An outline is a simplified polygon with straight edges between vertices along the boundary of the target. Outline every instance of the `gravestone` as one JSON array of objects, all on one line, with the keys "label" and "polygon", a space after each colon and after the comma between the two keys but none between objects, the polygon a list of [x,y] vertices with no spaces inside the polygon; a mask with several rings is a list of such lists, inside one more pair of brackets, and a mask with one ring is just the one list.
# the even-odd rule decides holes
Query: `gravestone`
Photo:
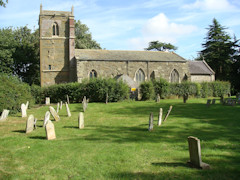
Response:
[{"label": "gravestone", "polygon": [[50,112],[48,110],[45,114],[45,116],[43,125],[44,129],[47,123],[50,119]]},{"label": "gravestone", "polygon": [[212,104],[215,105],[216,101],[216,99],[212,99]]},{"label": "gravestone", "polygon": [[21,107],[22,117],[27,117],[27,108],[25,104],[21,104]]},{"label": "gravestone", "polygon": [[61,100],[60,105],[60,109],[62,109],[62,104],[63,104]]},{"label": "gravestone", "polygon": [[45,103],[46,105],[50,105],[50,97],[46,97]]},{"label": "gravestone", "polygon": [[56,139],[56,137],[54,125],[50,119],[47,123],[45,128],[46,132],[46,136],[47,140],[51,140]]},{"label": "gravestone", "polygon": [[80,111],[78,121],[79,129],[83,129],[84,127],[84,114],[85,113],[81,112]]},{"label": "gravestone", "polygon": [[57,114],[59,112],[59,108],[60,104],[58,102],[57,104],[57,112],[56,110]]},{"label": "gravestone", "polygon": [[67,103],[70,104],[69,100],[69,96],[67,94]]},{"label": "gravestone", "polygon": [[160,101],[160,96],[161,95],[157,94],[156,102],[159,103]]},{"label": "gravestone", "polygon": [[158,125],[159,127],[162,123],[162,118],[163,110],[164,109],[160,108],[159,113],[158,121]]},{"label": "gravestone", "polygon": [[83,108],[84,113],[85,112],[87,108],[87,103],[88,105],[87,100],[85,95],[82,102]]},{"label": "gravestone", "polygon": [[59,115],[57,113],[53,107],[51,106],[50,105],[49,109],[52,116],[54,117],[55,121],[59,121],[60,119]]},{"label": "gravestone", "polygon": [[34,127],[34,117],[32,114],[28,117],[26,125],[26,133],[29,133],[33,131]]},{"label": "gravestone", "polygon": [[68,105],[66,101],[66,108],[68,117],[71,117],[71,113]]},{"label": "gravestone", "polygon": [[210,107],[211,101],[211,99],[208,99],[207,102],[206,106],[207,104],[207,107]]},{"label": "gravestone", "polygon": [[29,101],[27,101],[26,105],[26,109],[28,109],[29,103]]},{"label": "gravestone", "polygon": [[108,93],[106,93],[106,97],[105,104],[109,103],[108,102],[108,97],[109,99]]},{"label": "gravestone", "polygon": [[171,105],[163,121],[166,121],[172,109],[172,107]]},{"label": "gravestone", "polygon": [[37,129],[37,118],[35,118],[34,121],[34,129]]},{"label": "gravestone", "polygon": [[191,136],[189,136],[188,139],[189,152],[190,156],[190,161],[188,161],[188,164],[193,167],[203,169],[210,169],[210,166],[207,164],[203,162],[202,163],[201,157],[201,153],[200,140],[198,138]]},{"label": "gravestone", "polygon": [[9,110],[3,109],[3,111],[0,118],[0,121],[5,121],[7,119],[9,112]]},{"label": "gravestone", "polygon": [[150,113],[149,120],[149,126],[148,131],[152,131],[153,129],[153,120],[154,122],[153,117],[153,113]]}]

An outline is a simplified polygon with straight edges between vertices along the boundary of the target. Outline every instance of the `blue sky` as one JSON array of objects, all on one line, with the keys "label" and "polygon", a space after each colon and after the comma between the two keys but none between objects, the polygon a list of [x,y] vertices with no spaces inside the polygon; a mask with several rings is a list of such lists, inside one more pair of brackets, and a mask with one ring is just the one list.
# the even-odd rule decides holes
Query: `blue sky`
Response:
[{"label": "blue sky", "polygon": [[38,28],[38,19],[41,2],[43,6],[43,10],[48,10],[71,11],[72,4],[74,7],[75,20],[80,20],[89,27],[93,37],[102,47],[111,50],[142,50],[147,47],[149,42],[157,40],[163,42],[171,43],[178,47],[176,53],[185,58],[191,60],[197,56],[198,51],[202,50],[201,44],[204,43],[204,37],[206,37],[207,29],[212,22],[213,18],[216,18],[220,24],[228,28],[227,32],[233,37],[234,33],[240,40],[240,0],[148,0],[123,0],[119,1],[115,0],[30,0],[19,1],[21,0],[9,0],[6,8],[0,7],[0,28],[12,26],[13,27],[18,27],[27,25],[30,29]]}]

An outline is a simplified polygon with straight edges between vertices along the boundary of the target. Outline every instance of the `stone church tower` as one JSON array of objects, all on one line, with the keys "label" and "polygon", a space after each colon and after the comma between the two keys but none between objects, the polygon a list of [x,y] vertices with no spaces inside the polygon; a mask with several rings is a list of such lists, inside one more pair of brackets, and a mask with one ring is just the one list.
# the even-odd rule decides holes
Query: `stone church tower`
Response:
[{"label": "stone church tower", "polygon": [[42,10],[42,4],[40,7],[39,23],[40,43],[40,68],[41,86],[46,86],[60,83],[76,81],[76,73],[75,50],[75,36],[74,21],[74,17],[73,6],[71,12],[59,11],[54,11]]}]

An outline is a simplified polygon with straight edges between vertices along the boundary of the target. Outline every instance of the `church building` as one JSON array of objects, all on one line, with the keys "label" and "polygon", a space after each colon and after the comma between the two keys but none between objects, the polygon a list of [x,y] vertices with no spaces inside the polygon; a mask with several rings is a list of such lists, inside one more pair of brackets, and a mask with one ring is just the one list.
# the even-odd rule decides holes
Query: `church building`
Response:
[{"label": "church building", "polygon": [[215,81],[215,74],[205,61],[188,61],[183,58],[174,52],[152,51],[136,51],[114,50],[79,49],[75,49],[75,37],[74,14],[73,6],[71,12],[61,11],[55,11],[43,10],[41,4],[40,9],[39,21],[40,41],[40,66],[41,86],[47,86],[60,83],[75,82],[82,82],[82,79],[98,77],[109,77],[113,78],[126,77],[139,86],[141,82],[156,78],[163,78],[171,82],[181,82],[185,80],[196,82],[209,81]]}]

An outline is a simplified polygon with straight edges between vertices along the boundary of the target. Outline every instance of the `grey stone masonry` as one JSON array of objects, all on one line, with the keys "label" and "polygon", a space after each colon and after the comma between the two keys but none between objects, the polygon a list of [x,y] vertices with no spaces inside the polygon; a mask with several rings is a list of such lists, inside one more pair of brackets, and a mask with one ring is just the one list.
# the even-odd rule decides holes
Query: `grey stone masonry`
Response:
[{"label": "grey stone masonry", "polygon": [[203,162],[202,163],[201,154],[200,140],[198,138],[191,136],[189,136],[188,139],[189,152],[190,156],[190,161],[188,161],[188,164],[193,167],[203,169],[210,169],[210,166],[207,164]]}]

